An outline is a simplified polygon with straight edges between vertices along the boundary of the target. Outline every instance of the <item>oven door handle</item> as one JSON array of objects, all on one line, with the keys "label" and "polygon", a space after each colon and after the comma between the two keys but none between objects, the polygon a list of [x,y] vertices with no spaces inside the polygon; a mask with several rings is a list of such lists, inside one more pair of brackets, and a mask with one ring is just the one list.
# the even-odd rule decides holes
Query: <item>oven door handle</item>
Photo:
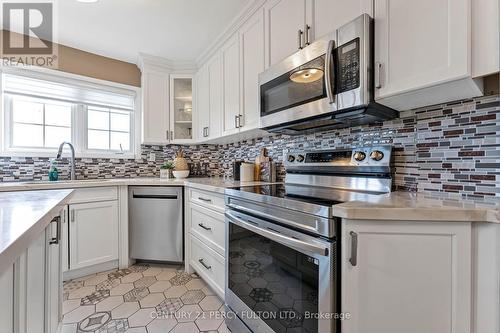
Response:
[{"label": "oven door handle", "polygon": [[234,215],[230,212],[226,212],[225,215],[231,222],[239,226],[262,236],[271,240],[279,243],[283,245],[292,247],[309,253],[316,254],[324,256],[328,256],[329,252],[328,248],[319,245],[313,244],[294,238],[290,237],[268,229],[265,229],[254,224],[248,222]]},{"label": "oven door handle", "polygon": [[334,94],[335,90],[335,78],[332,79],[332,72],[335,73],[335,68],[332,68],[335,60],[333,56],[333,52],[335,45],[335,40],[330,40],[328,44],[325,62],[325,81],[327,96],[330,104],[335,103],[335,98]]}]

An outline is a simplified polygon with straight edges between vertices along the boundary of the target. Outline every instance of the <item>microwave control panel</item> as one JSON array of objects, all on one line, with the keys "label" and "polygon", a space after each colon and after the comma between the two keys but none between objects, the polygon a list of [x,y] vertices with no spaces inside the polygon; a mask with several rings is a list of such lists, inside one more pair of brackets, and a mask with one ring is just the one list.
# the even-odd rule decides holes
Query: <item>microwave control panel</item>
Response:
[{"label": "microwave control panel", "polygon": [[340,93],[356,89],[360,86],[360,44],[359,37],[347,43],[339,46],[337,50],[338,68],[337,93]]}]

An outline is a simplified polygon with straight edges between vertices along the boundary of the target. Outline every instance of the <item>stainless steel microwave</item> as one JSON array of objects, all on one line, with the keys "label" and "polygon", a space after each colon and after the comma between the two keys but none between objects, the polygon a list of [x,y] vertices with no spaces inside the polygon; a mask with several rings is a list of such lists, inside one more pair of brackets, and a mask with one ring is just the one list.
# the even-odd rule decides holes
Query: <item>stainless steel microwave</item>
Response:
[{"label": "stainless steel microwave", "polygon": [[374,102],[373,57],[373,20],[369,15],[364,14],[278,63],[259,75],[260,95],[260,127],[268,131],[294,134],[354,126],[387,120],[398,116],[396,111]]}]

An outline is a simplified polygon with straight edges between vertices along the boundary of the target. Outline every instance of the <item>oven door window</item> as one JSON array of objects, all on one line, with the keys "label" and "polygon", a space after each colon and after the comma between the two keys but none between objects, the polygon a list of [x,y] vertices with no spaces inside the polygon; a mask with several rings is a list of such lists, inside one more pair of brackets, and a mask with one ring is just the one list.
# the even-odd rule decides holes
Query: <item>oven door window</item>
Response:
[{"label": "oven door window", "polygon": [[229,262],[228,283],[229,289],[269,326],[276,332],[308,332],[312,333],[318,331],[318,319],[310,319],[312,314],[318,314],[318,296],[319,266],[315,259],[231,223],[229,227]]},{"label": "oven door window", "polygon": [[323,55],[307,63],[260,86],[261,94],[261,116],[265,116],[276,112],[324,98],[326,98],[325,78],[324,74],[325,64],[325,56]]}]

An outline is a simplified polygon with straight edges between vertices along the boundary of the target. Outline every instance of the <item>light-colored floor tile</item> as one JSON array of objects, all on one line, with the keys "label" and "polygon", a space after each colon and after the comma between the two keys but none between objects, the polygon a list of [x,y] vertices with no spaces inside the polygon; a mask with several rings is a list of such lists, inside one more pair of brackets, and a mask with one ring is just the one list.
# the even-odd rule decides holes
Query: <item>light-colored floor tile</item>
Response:
[{"label": "light-colored floor tile", "polygon": [[62,325],[61,332],[59,333],[76,333],[77,331],[77,324],[68,324],[66,325]]},{"label": "light-colored floor tile", "polygon": [[160,319],[159,318],[152,321],[152,322],[147,325],[147,329],[148,333],[163,333],[168,332],[177,325],[177,321],[174,319],[176,318]]},{"label": "light-colored floor tile", "polygon": [[163,293],[167,299],[168,298],[178,298],[180,297],[187,292],[187,290],[185,286],[173,286]]},{"label": "light-colored floor tile", "polygon": [[162,269],[159,267],[149,267],[148,269],[142,272],[143,276],[155,276],[160,274],[161,272],[162,274]]},{"label": "light-colored floor tile", "polygon": [[128,318],[140,309],[139,303],[137,302],[126,302],[113,309],[111,312],[112,316],[113,319],[122,318]]},{"label": "light-colored floor tile", "polygon": [[195,322],[195,323],[201,331],[210,331],[217,330],[222,323],[223,319],[220,313],[216,312],[204,312]]},{"label": "light-colored floor tile", "polygon": [[199,333],[199,330],[197,326],[193,323],[180,323],[169,333]]},{"label": "light-colored floor tile", "polygon": [[232,332],[228,329],[226,324],[224,323],[222,323],[217,332],[220,333],[230,333]]},{"label": "light-colored floor tile", "polygon": [[68,299],[80,299],[91,294],[95,291],[95,287],[93,286],[85,286],[83,287],[78,289],[70,293],[69,292]]},{"label": "light-colored floor tile", "polygon": [[84,286],[94,286],[108,279],[107,275],[103,274],[99,275],[97,275],[85,280],[84,284],[86,285]]},{"label": "light-colored floor tile", "polygon": [[129,326],[130,327],[136,327],[145,326],[149,324],[155,317],[156,313],[154,308],[144,308],[146,309],[141,309],[128,318]]},{"label": "light-colored floor tile", "polygon": [[95,308],[94,304],[89,306],[83,306],[79,307],[63,316],[63,322],[64,324],[69,323],[77,323],[95,312]]},{"label": "light-colored floor tile", "polygon": [[[130,328],[125,332],[128,333],[149,333],[147,332],[145,327],[136,327],[134,328]],[[164,331],[167,332],[169,331]]]},{"label": "light-colored floor tile", "polygon": [[134,287],[133,283],[122,283],[117,286],[111,289],[110,291],[110,295],[112,296],[123,295],[135,288]]},{"label": "light-colored floor tile", "polygon": [[72,300],[68,300],[63,302],[62,310],[63,314],[69,313],[70,312],[79,307],[80,305],[81,300],[79,299],[74,299]]},{"label": "light-colored floor tile", "polygon": [[179,323],[186,322],[193,322],[202,314],[202,310],[199,306],[195,304],[196,305],[185,305],[178,310],[175,315],[177,320]]},{"label": "light-colored floor tile", "polygon": [[214,291],[208,286],[204,287],[202,290],[207,296],[216,295]]},{"label": "light-colored floor tile", "polygon": [[199,304],[200,307],[205,311],[213,311],[217,310],[221,307],[222,303],[222,301],[216,296],[206,296]]},{"label": "light-colored floor tile", "polygon": [[96,311],[110,311],[122,304],[124,303],[123,297],[121,296],[112,296],[107,298],[96,304]]},{"label": "light-colored floor tile", "polygon": [[139,301],[140,303],[141,308],[155,307],[165,299],[165,297],[163,293],[152,293],[145,297]]},{"label": "light-colored floor tile", "polygon": [[170,270],[163,270],[160,274],[156,276],[157,280],[162,281],[170,280],[172,278],[176,275],[176,270],[172,269]]},{"label": "light-colored floor tile", "polygon": [[194,279],[190,281],[185,285],[188,290],[200,290],[207,286],[205,282],[203,280],[199,279]]},{"label": "light-colored floor tile", "polygon": [[163,292],[170,288],[171,286],[170,282],[168,281],[157,281],[157,282],[150,286],[149,287],[150,292],[154,293],[155,292]]},{"label": "light-colored floor tile", "polygon": [[142,278],[143,277],[141,273],[134,272],[124,276],[124,277],[121,278],[121,282],[124,283],[132,283]]}]

